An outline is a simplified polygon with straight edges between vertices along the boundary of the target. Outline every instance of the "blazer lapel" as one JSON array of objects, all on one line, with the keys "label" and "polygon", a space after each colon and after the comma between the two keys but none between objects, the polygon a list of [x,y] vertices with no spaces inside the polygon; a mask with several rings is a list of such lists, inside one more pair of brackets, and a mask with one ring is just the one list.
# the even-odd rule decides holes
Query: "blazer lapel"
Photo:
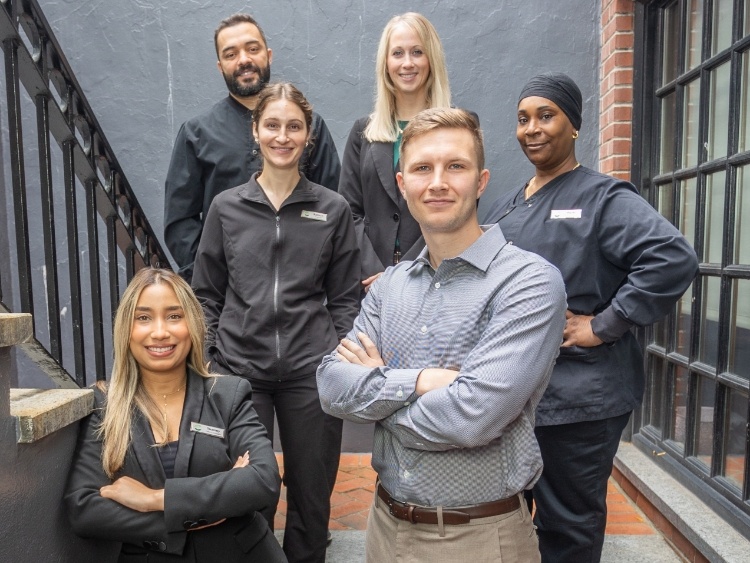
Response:
[{"label": "blazer lapel", "polygon": [[399,196],[398,191],[393,164],[393,143],[376,142],[371,144],[372,148],[371,153],[380,181],[386,192],[396,205],[398,205]]},{"label": "blazer lapel", "polygon": [[189,476],[189,465],[195,437],[195,433],[190,428],[191,422],[200,422],[203,408],[203,403],[205,398],[204,387],[204,378],[188,369],[188,383],[180,427],[178,452],[175,460],[174,477],[185,477]]},{"label": "blazer lapel", "polygon": [[151,488],[158,489],[163,488],[166,477],[156,448],[153,447],[154,439],[148,420],[138,409],[134,409],[133,433],[131,446],[136,459],[143,473],[145,484]]}]

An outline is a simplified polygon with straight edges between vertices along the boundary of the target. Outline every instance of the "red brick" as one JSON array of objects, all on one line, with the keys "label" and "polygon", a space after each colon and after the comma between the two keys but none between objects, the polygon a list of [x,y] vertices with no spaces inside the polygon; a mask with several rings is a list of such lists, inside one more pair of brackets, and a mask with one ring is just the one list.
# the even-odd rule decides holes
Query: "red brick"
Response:
[{"label": "red brick", "polygon": [[614,156],[615,166],[614,170],[621,170],[626,171],[630,169],[631,161],[629,156]]},{"label": "red brick", "polygon": [[328,526],[329,530],[343,531],[348,529],[347,526],[341,523],[336,520],[331,519]]},{"label": "red brick", "polygon": [[625,14],[619,13],[612,20],[615,24],[616,30],[619,32],[633,32],[633,16],[630,14]]},{"label": "red brick", "polygon": [[611,75],[614,81],[614,85],[633,85],[633,70],[629,69],[619,68]]},{"label": "red brick", "polygon": [[[365,488],[369,485],[374,487],[371,481],[360,478],[355,477],[342,482],[337,481],[336,485],[334,487],[334,491],[345,492],[360,488]],[[341,475],[341,472],[338,473]]]},{"label": "red brick", "polygon": [[344,516],[338,519],[338,523],[344,525],[350,529],[357,530],[366,530],[367,526],[368,511]]},{"label": "red brick", "polygon": [[696,547],[695,554],[694,563],[709,563],[710,561],[709,559],[705,557],[702,553],[699,552],[697,548]]},{"label": "red brick", "polygon": [[673,544],[679,552],[683,554],[689,561],[694,561],[695,559],[696,550],[692,543],[687,540],[679,531],[675,530],[671,539]]},{"label": "red brick", "polygon": [[356,478],[356,476],[351,474],[349,471],[352,468],[340,468],[337,474],[336,482],[338,483],[348,481]]},{"label": "red brick", "polygon": [[364,489],[357,489],[346,493],[348,497],[354,498],[360,501],[365,502],[371,503],[373,499],[373,491],[368,491]]},{"label": "red brick", "polygon": [[340,457],[340,466],[370,466],[371,460],[371,454],[347,453],[342,453]]},{"label": "red brick", "polygon": [[610,513],[608,510],[607,521],[607,525],[612,524],[637,523],[641,524],[645,524],[644,518],[637,513],[631,509],[630,511],[617,513]]},{"label": "red brick", "polygon": [[631,155],[632,143],[630,139],[614,139],[611,144],[613,153],[616,154],[627,155]]},{"label": "red brick", "polygon": [[335,491],[331,494],[330,500],[331,506],[342,504],[351,500],[351,495],[347,493],[347,494],[342,493]]},{"label": "red brick", "polygon": [[341,517],[364,511],[368,509],[369,505],[370,504],[359,501],[351,500],[350,501],[331,508],[331,519],[340,519]]},{"label": "red brick", "polygon": [[654,531],[649,525],[641,523],[614,523],[610,524],[608,521],[604,532],[608,535],[653,535]]}]

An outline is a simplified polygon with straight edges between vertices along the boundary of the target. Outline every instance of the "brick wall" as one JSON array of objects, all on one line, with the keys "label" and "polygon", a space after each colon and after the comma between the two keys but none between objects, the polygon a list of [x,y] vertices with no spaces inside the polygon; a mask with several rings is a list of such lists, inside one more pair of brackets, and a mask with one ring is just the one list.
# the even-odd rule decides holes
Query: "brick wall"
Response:
[{"label": "brick wall", "polygon": [[634,0],[602,0],[602,18],[600,85],[600,129],[599,168],[602,173],[629,180],[631,155],[633,82]]}]

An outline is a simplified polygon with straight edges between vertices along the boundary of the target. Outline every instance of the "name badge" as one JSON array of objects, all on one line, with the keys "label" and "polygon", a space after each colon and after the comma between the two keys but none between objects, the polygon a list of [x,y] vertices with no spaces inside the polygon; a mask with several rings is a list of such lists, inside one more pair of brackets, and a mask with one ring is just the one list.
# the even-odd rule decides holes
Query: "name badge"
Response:
[{"label": "name badge", "polygon": [[303,210],[301,213],[301,217],[319,221],[327,221],[327,214],[318,212],[310,211]]},{"label": "name badge", "polygon": [[221,438],[224,438],[225,434],[225,430],[224,429],[202,424],[195,422],[191,422],[190,429],[191,431]]},{"label": "name badge", "polygon": [[582,216],[582,209],[571,209],[569,210],[551,210],[550,219],[580,219]]}]

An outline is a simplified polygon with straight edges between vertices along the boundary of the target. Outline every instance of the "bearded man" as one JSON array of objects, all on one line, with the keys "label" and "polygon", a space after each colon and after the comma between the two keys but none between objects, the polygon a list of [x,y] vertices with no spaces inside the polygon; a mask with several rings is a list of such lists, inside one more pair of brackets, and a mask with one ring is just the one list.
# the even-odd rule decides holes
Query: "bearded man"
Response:
[{"label": "bearded man", "polygon": [[[260,169],[262,164],[259,148],[252,135],[252,111],[257,103],[258,94],[269,81],[273,52],[267,45],[265,34],[254,18],[246,14],[236,14],[220,22],[214,34],[218,68],[226,83],[229,95],[205,113],[185,122],[177,135],[165,184],[164,240],[178,266],[181,277],[191,282],[194,261],[203,226],[203,222],[213,198],[220,192],[247,182],[252,174]],[[340,162],[333,140],[323,119],[314,112],[311,139],[302,160],[302,173],[313,182],[336,191],[340,170]]]}]

